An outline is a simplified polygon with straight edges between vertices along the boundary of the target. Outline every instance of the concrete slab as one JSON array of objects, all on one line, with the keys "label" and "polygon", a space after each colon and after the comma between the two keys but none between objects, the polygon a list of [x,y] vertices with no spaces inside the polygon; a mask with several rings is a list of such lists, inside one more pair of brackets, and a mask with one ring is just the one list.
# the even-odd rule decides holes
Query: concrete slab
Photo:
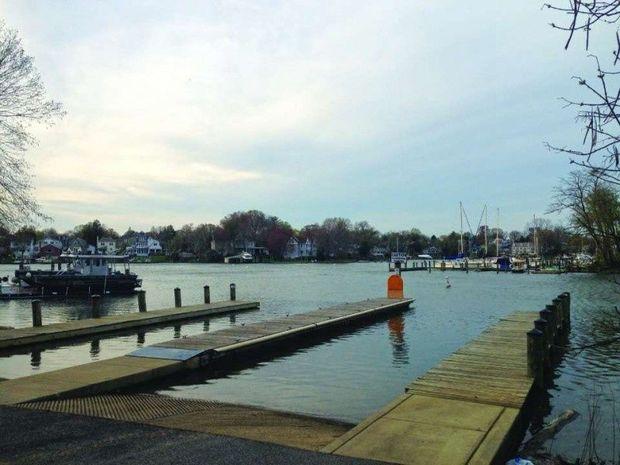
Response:
[{"label": "concrete slab", "polygon": [[462,429],[439,425],[423,424],[384,417],[375,422],[359,434],[356,438],[337,449],[336,454],[376,460],[394,463],[412,465],[465,465],[484,437],[484,433],[468,429]]},{"label": "concrete slab", "polygon": [[484,432],[488,431],[505,408],[493,405],[487,405],[470,402],[423,396],[414,394],[396,407],[387,414],[385,418],[390,418],[432,425],[438,425],[462,429],[467,429]]}]

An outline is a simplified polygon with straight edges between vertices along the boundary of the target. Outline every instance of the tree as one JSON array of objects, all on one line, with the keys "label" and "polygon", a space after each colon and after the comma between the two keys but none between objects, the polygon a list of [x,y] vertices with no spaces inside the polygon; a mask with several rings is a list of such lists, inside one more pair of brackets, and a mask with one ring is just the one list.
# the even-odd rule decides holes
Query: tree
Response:
[{"label": "tree", "polygon": [[379,232],[366,221],[360,221],[354,225],[352,233],[353,241],[357,244],[359,256],[364,258],[368,256],[372,248],[378,244],[380,236]]},{"label": "tree", "polygon": [[110,236],[114,238],[118,238],[118,234],[112,229],[105,226],[96,218],[94,221],[81,225],[75,227],[74,232],[75,236],[85,240],[87,244],[97,246],[97,239],[107,236]]},{"label": "tree", "polygon": [[[568,154],[572,163],[587,169],[596,175],[612,183],[620,184],[620,153],[617,146],[620,141],[620,77],[619,73],[620,61],[620,36],[616,30],[612,62],[604,66],[596,55],[590,55],[596,64],[595,79],[591,81],[581,76],[574,77],[577,83],[586,90],[587,96],[579,100],[563,99],[567,106],[577,108],[577,119],[584,125],[584,135],[582,147],[570,148],[549,144],[548,148],[554,151]],[[583,32],[585,36],[585,49],[589,50],[591,30],[598,24],[616,24],[620,18],[620,0],[607,1],[593,0],[567,0],[559,6],[554,4],[545,4],[546,7],[569,18],[568,23],[562,24],[551,23],[552,27],[569,33],[564,48],[569,48],[577,32]]]},{"label": "tree", "polygon": [[560,212],[566,210],[570,212],[570,223],[574,232],[585,234],[593,240],[597,257],[604,266],[617,266],[620,262],[620,199],[614,186],[595,175],[581,171],[574,171],[554,189],[554,199],[549,208],[549,212]]},{"label": "tree", "polygon": [[22,47],[21,41],[14,30],[6,29],[4,24],[0,22],[0,224],[11,227],[27,223],[36,218],[44,217],[38,204],[32,194],[32,178],[28,164],[24,157],[27,148],[37,143],[29,131],[33,123],[52,124],[56,118],[64,114],[60,103],[47,99],[44,86],[34,65],[33,58],[27,55]]}]

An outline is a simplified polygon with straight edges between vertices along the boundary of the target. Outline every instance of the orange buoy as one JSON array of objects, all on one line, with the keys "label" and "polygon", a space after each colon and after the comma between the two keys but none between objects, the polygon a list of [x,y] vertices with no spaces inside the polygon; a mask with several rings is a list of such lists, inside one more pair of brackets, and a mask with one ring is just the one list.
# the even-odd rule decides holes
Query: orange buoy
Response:
[{"label": "orange buoy", "polygon": [[398,275],[391,275],[387,281],[387,297],[391,299],[400,299],[404,298],[403,286],[403,279]]}]

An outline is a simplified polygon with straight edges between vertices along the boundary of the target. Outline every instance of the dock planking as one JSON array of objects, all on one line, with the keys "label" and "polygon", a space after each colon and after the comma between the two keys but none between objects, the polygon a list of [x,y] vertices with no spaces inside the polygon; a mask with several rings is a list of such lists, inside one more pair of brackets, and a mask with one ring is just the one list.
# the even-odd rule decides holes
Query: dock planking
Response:
[{"label": "dock planking", "polygon": [[152,311],[121,314],[52,324],[40,326],[5,330],[0,331],[0,349],[6,349],[69,339],[133,328],[137,328],[189,320],[203,317],[256,309],[260,306],[259,302],[229,301],[223,301],[213,303],[162,309]]},{"label": "dock planking", "polygon": [[504,317],[495,325],[482,332],[480,336],[461,348],[407,386],[406,392],[325,448],[323,452],[401,464],[413,465],[433,463],[439,465],[488,465],[496,462],[512,447],[516,432],[522,429],[522,410],[535,383],[534,378],[528,376],[528,331],[532,329],[533,321],[539,317],[538,312],[517,312]]},{"label": "dock planking", "polygon": [[16,379],[0,382],[0,405],[16,404],[30,401],[105,393],[166,376],[173,373],[206,365],[213,359],[220,359],[241,350],[257,350],[280,341],[369,318],[390,311],[408,308],[414,299],[394,299],[380,298],[345,304],[300,314],[294,314],[279,318],[211,332],[161,343],[143,348],[124,356]]}]

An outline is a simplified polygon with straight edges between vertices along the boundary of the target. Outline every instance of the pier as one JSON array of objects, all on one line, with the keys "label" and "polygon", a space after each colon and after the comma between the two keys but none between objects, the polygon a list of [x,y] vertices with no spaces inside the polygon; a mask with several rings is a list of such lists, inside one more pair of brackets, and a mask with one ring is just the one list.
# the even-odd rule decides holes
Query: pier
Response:
[{"label": "pier", "polygon": [[159,378],[181,371],[208,365],[210,361],[223,358],[242,351],[256,351],[283,341],[364,320],[384,313],[408,308],[414,299],[399,298],[395,299],[379,298],[318,309],[307,313],[295,314],[271,320],[248,324],[213,332],[166,342],[143,348],[124,356],[30,376],[0,382],[0,405],[10,405],[52,398],[100,394]]},{"label": "pier", "polygon": [[[45,325],[41,325],[41,314],[35,310],[35,326],[23,328],[0,330],[0,349],[9,349],[31,345],[72,339],[133,328],[140,328],[168,323],[174,323],[203,317],[256,309],[260,306],[259,302],[228,301],[209,303],[171,308],[114,315]],[[37,307],[36,302],[33,302],[33,308]]]},{"label": "pier", "polygon": [[570,328],[570,295],[563,294],[540,312],[515,312],[505,317],[474,340],[455,352],[408,386],[406,392],[325,448],[325,452],[347,456],[410,465],[423,465],[431,463],[445,465],[487,465],[503,462],[519,443],[527,423],[525,407],[535,386],[543,387],[545,374],[551,367],[553,353],[566,337]]}]

